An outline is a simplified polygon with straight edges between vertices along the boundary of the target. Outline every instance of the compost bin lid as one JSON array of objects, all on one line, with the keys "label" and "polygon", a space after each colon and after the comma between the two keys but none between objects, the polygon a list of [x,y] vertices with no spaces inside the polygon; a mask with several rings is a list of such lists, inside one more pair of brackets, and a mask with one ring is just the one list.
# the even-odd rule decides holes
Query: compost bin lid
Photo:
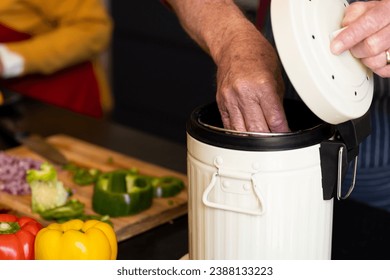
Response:
[{"label": "compost bin lid", "polygon": [[303,101],[320,119],[331,124],[339,124],[349,120],[361,117],[368,111],[373,97],[373,73],[368,69],[348,51],[338,56],[332,54],[330,50],[330,44],[337,31],[341,29],[341,24],[348,2],[343,0],[299,0],[295,1],[277,0],[271,0],[271,20],[276,47],[285,70],[291,82]]}]

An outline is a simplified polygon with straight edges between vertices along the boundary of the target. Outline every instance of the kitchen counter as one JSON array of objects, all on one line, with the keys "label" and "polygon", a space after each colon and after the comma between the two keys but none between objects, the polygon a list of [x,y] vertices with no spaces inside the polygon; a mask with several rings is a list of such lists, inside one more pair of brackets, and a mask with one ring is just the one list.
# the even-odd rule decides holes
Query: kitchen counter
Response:
[{"label": "kitchen counter", "polygon": [[[14,107],[0,111],[0,117],[12,115],[23,129],[46,136],[57,134],[66,134],[121,153],[186,174],[186,146],[173,142],[104,120],[98,120],[83,116],[55,107],[47,105],[37,101],[25,98]],[[348,200],[335,202],[332,259],[390,259],[390,213]],[[188,252],[188,239],[187,216],[185,215],[146,232],[119,243],[118,259],[166,259],[170,260],[179,259]],[[17,146],[15,142],[0,134],[0,150]]]}]

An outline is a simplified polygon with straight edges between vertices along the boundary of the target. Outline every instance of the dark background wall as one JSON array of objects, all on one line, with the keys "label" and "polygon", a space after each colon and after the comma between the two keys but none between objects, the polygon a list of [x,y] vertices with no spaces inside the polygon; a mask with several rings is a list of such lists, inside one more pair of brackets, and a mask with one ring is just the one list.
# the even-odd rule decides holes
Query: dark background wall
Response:
[{"label": "dark background wall", "polygon": [[182,29],[174,13],[161,4],[159,0],[145,0],[141,1],[111,1],[111,10],[115,23],[112,47],[112,75],[111,80],[116,104],[112,117],[114,121],[181,142],[185,141],[185,124],[192,110],[198,105],[213,101],[215,97],[215,66],[211,58],[198,47]]}]

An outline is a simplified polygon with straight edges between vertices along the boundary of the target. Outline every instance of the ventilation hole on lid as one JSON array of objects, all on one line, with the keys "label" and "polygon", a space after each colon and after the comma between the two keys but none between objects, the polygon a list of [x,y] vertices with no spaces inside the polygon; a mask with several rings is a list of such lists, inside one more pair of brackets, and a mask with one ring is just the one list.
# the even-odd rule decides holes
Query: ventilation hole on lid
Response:
[{"label": "ventilation hole on lid", "polygon": [[357,92],[356,90],[354,93],[356,97],[358,93]]},{"label": "ventilation hole on lid", "polygon": [[335,78],[335,76],[333,74],[332,77],[333,81]]},{"label": "ventilation hole on lid", "polygon": [[312,39],[315,39],[315,37],[316,36],[312,35]]}]

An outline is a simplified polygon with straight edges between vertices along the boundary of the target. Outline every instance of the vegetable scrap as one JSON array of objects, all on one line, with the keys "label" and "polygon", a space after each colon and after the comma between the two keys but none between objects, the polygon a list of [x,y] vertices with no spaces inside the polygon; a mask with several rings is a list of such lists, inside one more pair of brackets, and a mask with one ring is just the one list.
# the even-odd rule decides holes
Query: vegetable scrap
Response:
[{"label": "vegetable scrap", "polygon": [[85,207],[84,203],[70,197],[73,193],[64,187],[63,182],[58,179],[57,175],[57,171],[54,166],[46,162],[41,164],[39,170],[27,170],[27,174],[26,179],[32,190],[31,197],[32,210],[46,220],[54,220],[58,222],[65,222],[74,219],[78,219],[85,221],[89,219],[93,219],[105,222],[111,225],[113,225],[108,216],[92,215],[94,216],[84,214]]},{"label": "vegetable scrap", "polygon": [[162,176],[164,177],[160,177],[154,178],[152,180],[152,184],[154,191],[154,196],[157,197],[172,197],[176,195],[182,191],[185,187],[184,182],[178,178],[170,176]]},{"label": "vegetable scrap", "polygon": [[113,157],[109,157],[107,160],[107,164],[113,164],[114,162],[114,161]]},{"label": "vegetable scrap", "polygon": [[84,214],[84,208],[85,208],[84,204],[79,201],[75,199],[71,199],[68,201],[63,205],[45,210],[40,212],[40,215],[43,219],[48,220],[55,220],[58,222],[63,222],[80,216]]},{"label": "vegetable scrap", "polygon": [[13,156],[0,151],[0,191],[3,191],[13,195],[26,195],[32,193],[29,185],[26,181],[26,171],[30,169],[39,169],[42,162],[29,158],[25,158]]},{"label": "vegetable scrap", "polygon": [[112,217],[116,217],[136,214],[151,207],[153,202],[153,198],[167,198],[175,196],[181,192],[185,187],[184,183],[181,179],[171,176],[164,176],[160,177],[141,174],[137,168],[133,168],[124,170],[115,170],[110,172],[106,172],[93,168],[84,168],[74,163],[70,163],[62,168],[72,173],[73,182],[81,186],[94,184],[92,203],[93,210],[102,215],[108,215]]},{"label": "vegetable scrap", "polygon": [[153,188],[149,177],[137,174],[132,170],[116,170],[118,171],[109,172],[102,174],[98,179],[94,187],[92,199],[92,207],[95,212],[104,215],[109,215],[113,217],[123,216],[136,214],[151,207],[153,200]]},{"label": "vegetable scrap", "polygon": [[94,186],[92,200],[93,211],[103,215],[109,215],[113,217],[132,215],[136,214],[151,207],[153,202],[153,198],[167,198],[175,196],[181,192],[185,187],[184,183],[181,179],[171,176],[158,177],[146,175],[139,173],[137,169],[133,168],[128,170],[115,170],[111,172],[102,173],[98,178]]},{"label": "vegetable scrap", "polygon": [[73,181],[77,184],[81,186],[90,185],[96,182],[96,181],[98,177],[102,172],[100,170],[93,168],[87,168],[81,167],[73,163],[69,163],[62,168],[69,171],[73,174]]},{"label": "vegetable scrap", "polygon": [[32,204],[32,208],[33,212],[40,213],[52,209],[56,207],[63,206],[67,201],[69,193],[65,188],[62,181],[58,180],[57,176],[57,172],[54,166],[46,162],[41,165],[39,170],[27,170],[27,174],[26,178],[27,182],[30,186],[32,191],[31,196]]}]

